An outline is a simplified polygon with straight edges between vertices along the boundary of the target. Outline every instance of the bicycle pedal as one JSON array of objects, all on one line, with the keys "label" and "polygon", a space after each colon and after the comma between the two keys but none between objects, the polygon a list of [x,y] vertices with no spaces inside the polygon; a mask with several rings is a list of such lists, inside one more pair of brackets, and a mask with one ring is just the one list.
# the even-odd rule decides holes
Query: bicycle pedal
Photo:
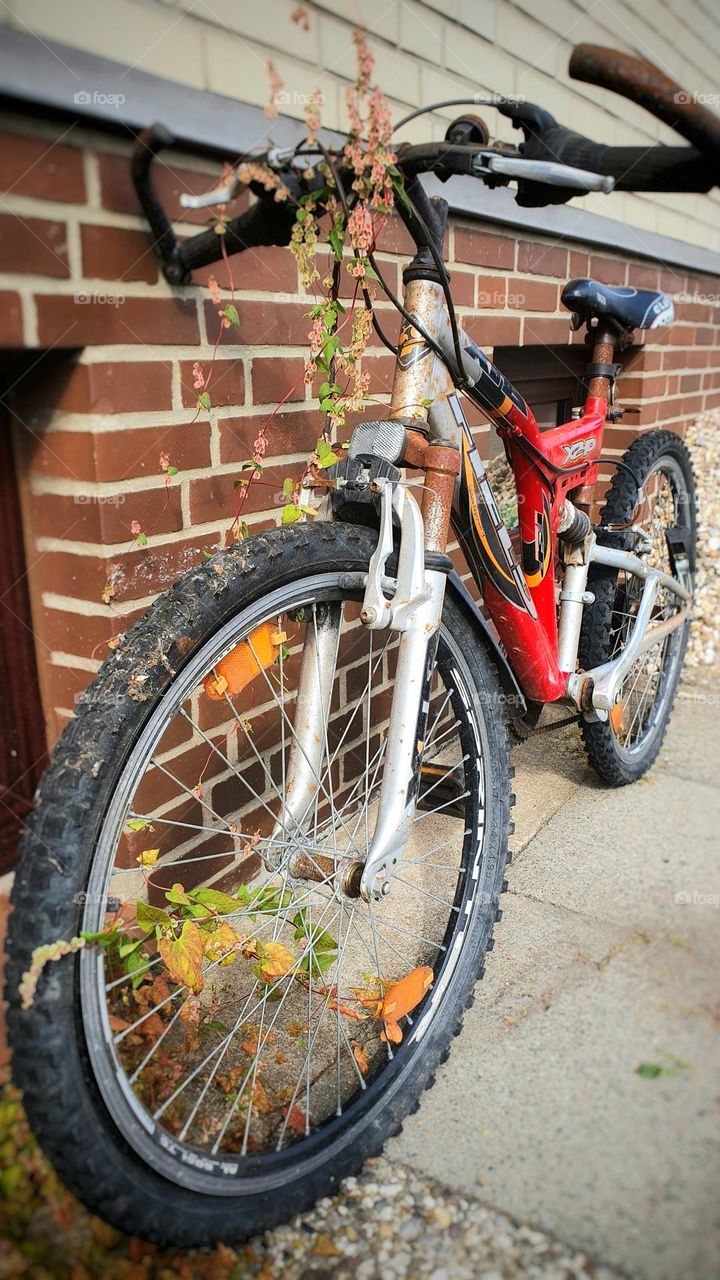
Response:
[{"label": "bicycle pedal", "polygon": [[419,792],[416,809],[423,811],[432,811],[440,808],[445,815],[465,818],[465,802],[461,797],[464,791],[462,780],[457,777],[457,766],[436,764],[424,764],[421,768]]}]

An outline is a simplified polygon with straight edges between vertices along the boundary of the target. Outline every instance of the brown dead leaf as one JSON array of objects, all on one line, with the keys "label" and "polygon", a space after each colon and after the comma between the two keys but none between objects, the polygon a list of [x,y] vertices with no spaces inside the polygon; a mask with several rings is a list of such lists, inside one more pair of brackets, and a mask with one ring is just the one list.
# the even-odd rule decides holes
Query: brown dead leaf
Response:
[{"label": "brown dead leaf", "polygon": [[165,1030],[165,1024],[158,1013],[152,1013],[141,1025],[139,1029],[146,1039],[156,1039]]},{"label": "brown dead leaf", "polygon": [[336,1257],[343,1256],[341,1251],[327,1235],[319,1234],[317,1238],[313,1249],[313,1253],[318,1256],[329,1257]]},{"label": "brown dead leaf", "polygon": [[187,1024],[197,1024],[199,1021],[201,1006],[200,999],[196,996],[190,996],[181,1008],[179,1016],[180,1020]]},{"label": "brown dead leaf", "polygon": [[260,1114],[267,1115],[272,1113],[275,1109],[274,1105],[269,1096],[262,1081],[258,1077],[253,1088],[252,1098],[254,1107]]},{"label": "brown dead leaf", "polygon": [[366,1047],[353,1040],[352,1045],[353,1055],[358,1066],[363,1076],[367,1075],[369,1071],[369,1055]]},{"label": "brown dead leaf", "polygon": [[293,1105],[290,1109],[287,1116],[287,1127],[296,1134],[301,1135],[305,1133],[306,1121],[306,1117],[297,1105]]}]

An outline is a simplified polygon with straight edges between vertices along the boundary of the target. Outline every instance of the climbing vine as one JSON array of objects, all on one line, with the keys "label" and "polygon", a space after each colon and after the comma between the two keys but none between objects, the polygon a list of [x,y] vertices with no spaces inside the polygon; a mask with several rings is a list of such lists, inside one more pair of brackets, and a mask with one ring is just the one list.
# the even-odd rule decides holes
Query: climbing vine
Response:
[{"label": "climbing vine", "polygon": [[[353,36],[357,60],[356,81],[345,91],[349,128],[344,145],[332,156],[322,148],[314,170],[323,185],[295,201],[279,175],[265,165],[252,160],[241,161],[234,169],[226,165],[221,180],[236,179],[242,188],[257,183],[278,202],[294,202],[295,218],[289,245],[303,285],[313,299],[306,314],[309,323],[303,381],[313,389],[323,426],[301,472],[282,479],[279,518],[284,525],[316,515],[305,495],[305,485],[339,460],[337,437],[344,435],[348,416],[360,412],[370,400],[370,375],[364,358],[372,329],[378,279],[370,260],[379,233],[403,185],[391,144],[392,121],[385,97],[373,80],[373,58],[363,32],[357,29]],[[223,336],[240,322],[225,234],[230,219],[226,205],[217,205],[209,223],[219,237],[231,300],[224,298],[215,276],[209,277],[208,288],[218,321],[210,359],[193,363],[192,386],[197,395],[195,416],[180,435],[178,448],[187,429],[213,408],[212,372]],[[276,415],[297,389],[294,385],[259,427],[248,457],[240,463],[234,483],[235,503],[228,536],[240,541],[250,534],[243,513],[251,486],[262,481]],[[167,452],[160,453],[158,467],[165,480],[165,500],[152,527],[144,528],[137,519],[130,522],[131,549],[145,547],[168,505],[170,487],[179,470]],[[307,131],[303,151],[318,146],[322,97],[319,90],[308,97],[305,121]],[[273,64],[268,64],[271,98],[268,115],[277,115],[275,101],[284,85]],[[309,20],[305,5],[297,5],[291,19],[304,31]],[[351,295],[346,303],[341,301],[343,271],[351,278]],[[102,592],[103,603],[110,604],[116,592],[110,579]],[[341,189],[335,159],[350,180],[349,191]]]}]

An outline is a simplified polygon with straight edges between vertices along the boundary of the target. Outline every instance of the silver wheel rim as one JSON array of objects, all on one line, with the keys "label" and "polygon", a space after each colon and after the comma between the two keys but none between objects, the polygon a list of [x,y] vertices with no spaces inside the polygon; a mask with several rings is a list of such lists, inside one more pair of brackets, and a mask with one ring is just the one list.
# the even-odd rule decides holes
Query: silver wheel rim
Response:
[{"label": "silver wheel rim", "polygon": [[[148,1164],[181,1185],[220,1194],[238,1194],[238,1186],[248,1181],[254,1187],[275,1185],[287,1178],[288,1162],[262,1155],[268,1172],[264,1173],[246,1146],[229,1154],[216,1144],[213,1151],[199,1149],[189,1129],[178,1137],[162,1129],[162,1114],[153,1118],[131,1087],[117,1051],[105,994],[106,977],[103,953],[92,948],[80,955],[82,1006],[88,1048],[94,1072],[106,1102],[122,1134]],[[220,630],[188,663],[149,720],[122,771],[100,834],[88,888],[83,927],[91,932],[101,926],[108,897],[112,895],[113,859],[136,787],[164,731],[204,672],[263,618],[276,615],[283,606],[295,608],[322,599],[337,583],[338,575],[321,575],[275,593]],[[480,806],[476,834],[464,829],[457,870],[457,898],[436,894],[449,910],[442,946],[437,946],[436,982],[428,999],[419,1008],[417,1017],[406,1019],[403,1052],[407,1058],[412,1046],[418,1046],[439,1006],[439,1000],[456,967],[467,932],[482,897],[481,856],[485,810]],[[309,1135],[283,1149],[311,1166],[326,1158],[329,1151],[313,1149],[312,1139],[329,1125],[325,1121]],[[470,677],[462,667],[461,654],[456,654],[450,665],[455,684],[466,708],[472,704]],[[477,770],[484,790],[486,740],[484,728],[474,716],[469,719],[475,734]],[[380,925],[365,930],[366,950],[387,950]],[[388,1089],[396,1086],[398,1070],[389,1070],[395,1051],[387,1044],[388,1062],[374,1077],[389,1076]],[[364,1084],[360,1072],[357,1091],[340,1114],[348,1117],[357,1097],[375,1084],[373,1079]],[[407,882],[409,871],[405,870],[406,885],[396,884],[394,892],[423,889],[414,899],[419,903],[428,889]],[[446,855],[433,846],[418,860],[431,864]],[[343,1056],[347,1057],[347,1034],[336,1014]],[[351,909],[341,903],[335,910],[340,912],[340,944],[342,940],[342,913]],[[473,870],[472,887],[466,874],[471,857]],[[437,945],[438,937],[429,938],[423,930],[424,941]],[[452,945],[446,953],[446,937],[452,936]],[[463,919],[456,920],[461,902]],[[301,1095],[296,1089],[291,1107]],[[454,647],[450,636],[444,644]]]},{"label": "silver wheel rim", "polygon": [[[646,752],[662,725],[675,688],[689,624],[685,624],[644,654],[633,664],[622,683],[620,691],[624,712],[622,733],[613,732],[616,751],[623,762],[634,763]],[[671,572],[664,534],[667,516],[673,514],[673,523],[685,528],[691,527],[689,490],[680,464],[672,456],[661,456],[652,467],[643,485],[646,495],[644,506],[651,504],[649,533],[652,539],[652,548],[647,557],[647,563]],[[617,609],[617,591],[613,611],[610,656],[615,656],[624,646],[624,638],[634,619],[642,584],[629,577],[625,581],[624,610]],[[652,621],[659,621],[670,616],[680,606],[670,592],[664,591]]]}]

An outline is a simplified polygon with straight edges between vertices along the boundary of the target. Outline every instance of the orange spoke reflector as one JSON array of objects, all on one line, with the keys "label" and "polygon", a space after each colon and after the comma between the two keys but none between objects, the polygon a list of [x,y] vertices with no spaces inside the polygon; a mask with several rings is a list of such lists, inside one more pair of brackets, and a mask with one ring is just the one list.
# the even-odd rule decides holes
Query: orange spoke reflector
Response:
[{"label": "orange spoke reflector", "polygon": [[622,702],[618,702],[612,708],[609,713],[609,719],[613,730],[615,734],[619,734],[623,732],[625,727],[624,710],[624,706]]},{"label": "orange spoke reflector", "polygon": [[402,1039],[402,1031],[398,1025],[399,1019],[410,1013],[421,1001],[433,981],[433,970],[428,966],[421,966],[412,971],[389,989],[383,999],[380,1013],[385,1025],[384,1029],[387,1039],[398,1044]]},{"label": "orange spoke reflector", "polygon": [[286,640],[286,632],[277,630],[274,624],[268,622],[255,629],[248,637],[216,664],[215,670],[204,679],[204,691],[211,700],[221,700],[226,695],[233,696],[241,692],[262,670],[266,670],[274,663],[279,646]]}]

